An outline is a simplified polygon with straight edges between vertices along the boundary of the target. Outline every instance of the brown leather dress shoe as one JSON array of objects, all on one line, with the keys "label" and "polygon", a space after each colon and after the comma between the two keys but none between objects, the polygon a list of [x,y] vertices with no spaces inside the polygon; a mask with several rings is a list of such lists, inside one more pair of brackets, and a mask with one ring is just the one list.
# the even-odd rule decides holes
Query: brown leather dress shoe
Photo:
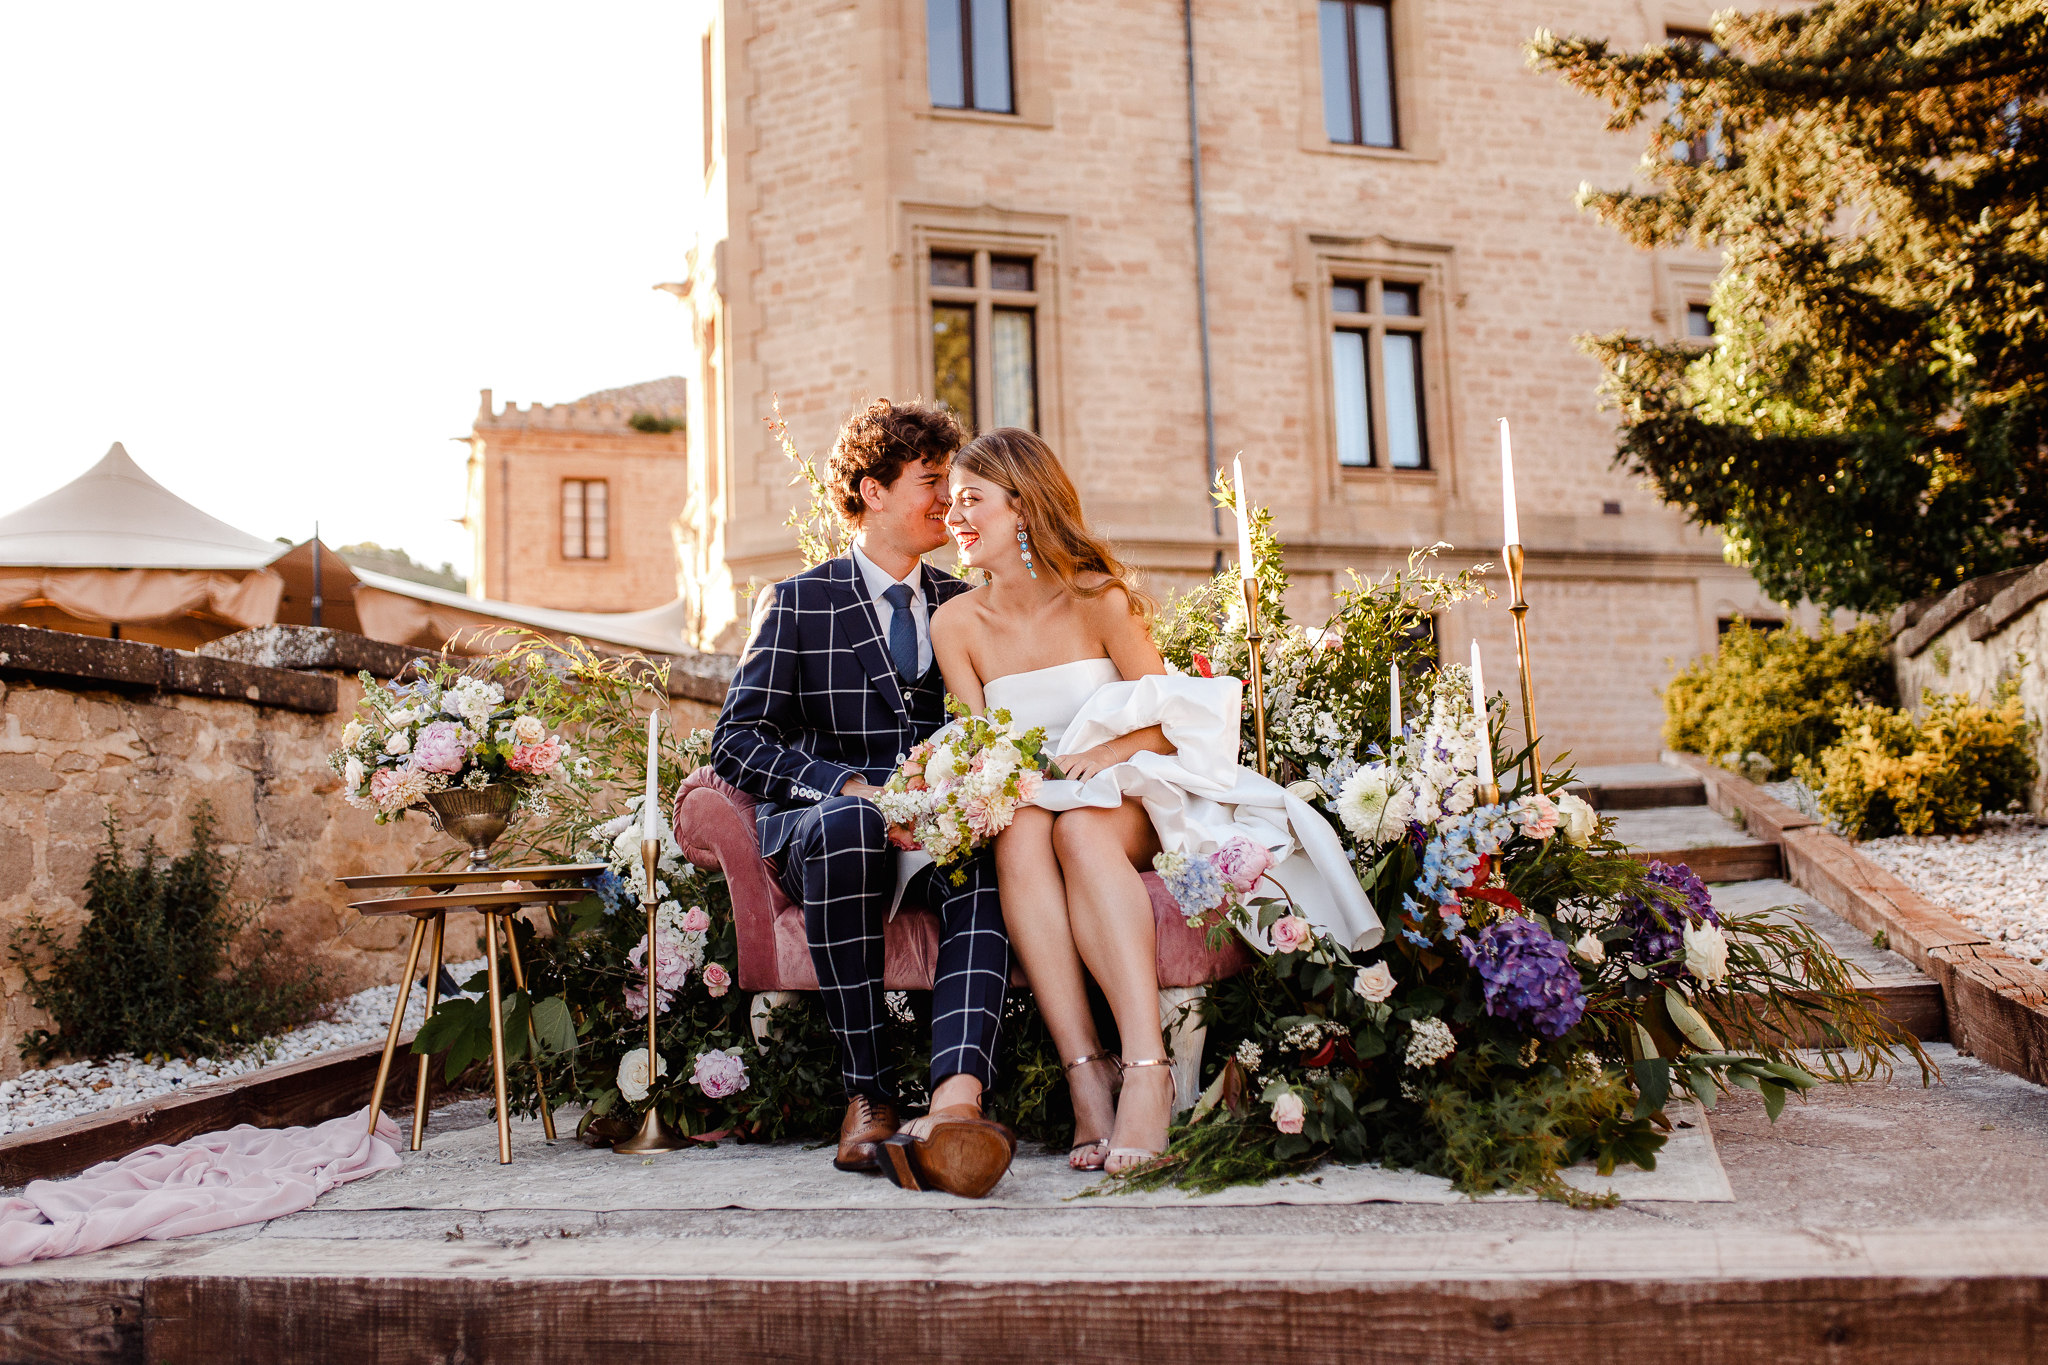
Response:
[{"label": "brown leather dress shoe", "polygon": [[1015,1135],[1005,1126],[984,1118],[978,1104],[948,1106],[911,1121],[880,1146],[882,1172],[899,1187],[914,1190],[934,1189],[977,1200],[989,1194],[1009,1168],[1017,1145]]},{"label": "brown leather dress shoe", "polygon": [[898,1131],[899,1121],[893,1105],[857,1094],[849,1103],[842,1124],[834,1166],[841,1171],[874,1171],[880,1166],[879,1145]]}]

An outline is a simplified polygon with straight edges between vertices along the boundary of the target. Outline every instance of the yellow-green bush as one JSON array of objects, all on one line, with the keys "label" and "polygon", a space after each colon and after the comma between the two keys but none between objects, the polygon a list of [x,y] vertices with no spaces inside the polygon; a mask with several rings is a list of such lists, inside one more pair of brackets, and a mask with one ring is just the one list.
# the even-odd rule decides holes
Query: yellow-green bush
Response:
[{"label": "yellow-green bush", "polygon": [[1924,719],[1876,705],[1844,707],[1837,717],[1842,736],[1815,761],[1800,760],[1799,777],[1818,792],[1821,809],[1853,838],[1960,833],[1973,829],[1986,809],[2002,810],[2023,802],[2037,769],[2030,744],[2034,728],[2026,719],[2014,684],[2007,683],[1989,707],[1958,694],[1930,698]]},{"label": "yellow-green bush", "polygon": [[1895,690],[1883,652],[1883,630],[1873,621],[1841,633],[1826,625],[1817,637],[1789,628],[1761,632],[1738,620],[1722,637],[1716,658],[1699,661],[1672,680],[1662,696],[1667,717],[1663,735],[1669,748],[1699,754],[1736,767],[1748,767],[1751,754],[1768,761],[1755,766],[1783,775],[1801,758],[1813,759],[1840,735],[1839,711],[1860,704],[1892,701]]}]

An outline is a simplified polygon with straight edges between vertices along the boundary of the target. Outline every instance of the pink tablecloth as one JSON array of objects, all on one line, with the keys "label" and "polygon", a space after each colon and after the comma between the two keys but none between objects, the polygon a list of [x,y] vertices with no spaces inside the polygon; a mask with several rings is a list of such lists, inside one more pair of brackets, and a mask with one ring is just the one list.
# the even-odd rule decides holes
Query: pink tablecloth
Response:
[{"label": "pink tablecloth", "polygon": [[400,1165],[398,1128],[380,1113],[375,1136],[366,1131],[367,1110],[310,1127],[263,1129],[245,1125],[196,1137],[175,1145],[146,1147],[117,1161],[102,1163],[69,1180],[30,1182],[22,1197],[0,1201],[0,1266],[97,1250],[139,1239],[165,1239],[253,1223],[306,1209],[322,1194],[340,1184]]}]

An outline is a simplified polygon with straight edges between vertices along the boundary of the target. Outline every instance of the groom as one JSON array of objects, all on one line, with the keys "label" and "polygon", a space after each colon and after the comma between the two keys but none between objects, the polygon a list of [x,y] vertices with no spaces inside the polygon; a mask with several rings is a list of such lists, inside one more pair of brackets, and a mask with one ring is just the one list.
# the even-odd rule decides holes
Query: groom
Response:
[{"label": "groom", "polygon": [[811,953],[849,1097],[834,1164],[843,1171],[883,1169],[897,1184],[981,1197],[999,1181],[1015,1151],[1013,1134],[982,1116],[979,1097],[990,1082],[1011,962],[991,856],[974,858],[960,887],[927,868],[907,893],[937,913],[941,926],[934,990],[930,1115],[902,1126],[882,1050],[884,929],[895,889],[897,856],[879,808],[869,800],[906,752],[944,723],[944,685],[930,646],[930,613],[970,585],[924,566],[920,557],[946,542],[947,473],[964,435],[950,415],[933,405],[879,400],[845,420],[826,474],[839,513],[855,530],[850,552],[776,584],[766,593],[716,727],[713,760],[717,773],[756,799],[761,853],[777,865],[785,890],[803,907]]}]

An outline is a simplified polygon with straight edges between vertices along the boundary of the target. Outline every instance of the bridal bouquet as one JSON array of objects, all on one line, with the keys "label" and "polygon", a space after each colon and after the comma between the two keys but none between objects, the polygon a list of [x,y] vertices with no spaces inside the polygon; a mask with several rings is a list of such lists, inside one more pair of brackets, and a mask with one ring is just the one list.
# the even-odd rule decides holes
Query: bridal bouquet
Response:
[{"label": "bridal bouquet", "polygon": [[950,867],[955,886],[966,880],[962,863],[1011,824],[1018,807],[1032,801],[1051,766],[1043,726],[1019,733],[1004,708],[982,716],[969,714],[964,704],[949,694],[946,705],[954,719],[912,750],[875,799],[892,826],[907,826],[918,845],[942,867]]},{"label": "bridal bouquet", "polygon": [[513,785],[531,803],[538,787],[561,768],[568,748],[531,709],[507,698],[502,684],[456,671],[444,663],[426,677],[394,687],[363,673],[364,696],[329,757],[329,765],[342,779],[349,804],[372,812],[380,825],[423,802],[425,796],[454,787],[476,787],[497,783]]}]

